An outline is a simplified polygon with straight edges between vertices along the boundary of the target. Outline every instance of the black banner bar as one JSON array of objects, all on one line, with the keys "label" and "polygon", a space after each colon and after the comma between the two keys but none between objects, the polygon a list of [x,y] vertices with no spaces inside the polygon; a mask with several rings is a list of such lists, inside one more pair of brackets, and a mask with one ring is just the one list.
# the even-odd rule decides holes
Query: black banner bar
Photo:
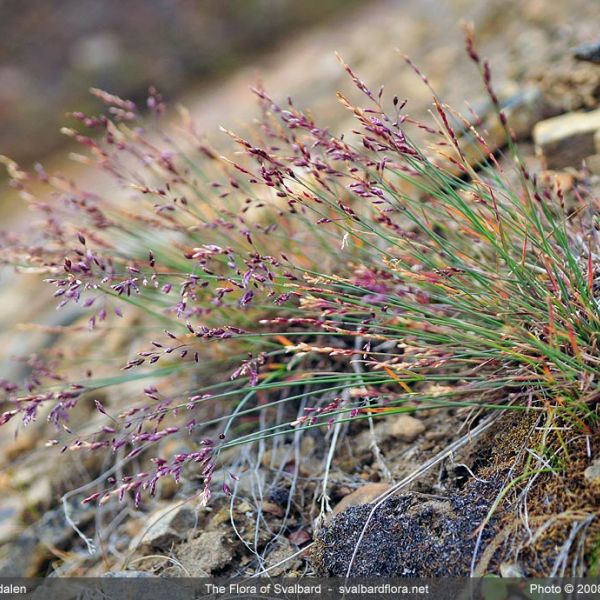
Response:
[{"label": "black banner bar", "polygon": [[98,578],[54,578],[40,579],[0,578],[0,598],[43,600],[235,600],[239,599],[274,600],[310,600],[314,599],[337,600],[505,600],[598,600],[600,596],[600,578],[590,579],[505,579],[494,577],[471,579],[466,578],[430,579],[391,579],[383,578],[361,579],[326,578],[254,578],[225,580],[204,578],[162,578],[139,572],[132,572],[121,576]]}]

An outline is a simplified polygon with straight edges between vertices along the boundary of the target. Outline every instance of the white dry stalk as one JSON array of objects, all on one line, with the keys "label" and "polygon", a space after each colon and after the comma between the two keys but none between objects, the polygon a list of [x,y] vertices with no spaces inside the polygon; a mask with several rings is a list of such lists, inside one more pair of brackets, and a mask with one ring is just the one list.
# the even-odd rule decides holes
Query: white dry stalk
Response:
[{"label": "white dry stalk", "polygon": [[585,530],[594,519],[595,515],[588,515],[588,516],[579,521],[572,523],[570,535],[562,546],[554,564],[553,568],[548,577],[552,578],[557,576],[564,577],[567,566],[567,563],[570,550],[578,535],[581,530]]},{"label": "white dry stalk", "polygon": [[[393,482],[393,477],[390,470],[387,466],[383,457],[383,454],[377,442],[377,438],[374,426],[374,419],[370,414],[367,420],[368,421],[370,436],[370,448],[373,453],[376,462],[383,476],[386,481]],[[363,370],[359,359],[354,355],[350,361],[350,362],[354,371],[358,375],[361,386],[366,389],[362,378]],[[355,340],[355,349],[358,350],[363,346],[363,338],[359,336]]]},{"label": "white dry stalk", "polygon": [[[326,460],[321,491],[321,504],[320,511],[315,522],[315,530],[318,531],[325,521],[326,515],[332,511],[330,500],[327,489],[331,467],[335,453],[337,443],[342,426],[339,417],[335,423],[331,440]],[[349,395],[347,390],[344,390],[344,402],[346,401]]]}]

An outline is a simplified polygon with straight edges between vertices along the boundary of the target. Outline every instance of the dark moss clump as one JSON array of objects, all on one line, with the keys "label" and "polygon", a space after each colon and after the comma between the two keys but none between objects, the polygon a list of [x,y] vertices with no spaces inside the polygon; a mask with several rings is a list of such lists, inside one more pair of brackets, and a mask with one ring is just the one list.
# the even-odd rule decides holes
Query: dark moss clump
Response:
[{"label": "dark moss clump", "polygon": [[[390,576],[395,577],[468,576],[478,537],[478,527],[483,523],[502,484],[502,479],[487,482],[473,481],[459,493],[452,494],[446,498],[433,498],[413,493],[389,499],[377,509],[371,517],[353,563],[351,576]],[[345,576],[360,536],[373,508],[372,504],[349,508],[337,516],[319,532],[312,556],[313,565],[320,575]],[[487,524],[483,532],[482,543],[495,536],[495,516]]]}]

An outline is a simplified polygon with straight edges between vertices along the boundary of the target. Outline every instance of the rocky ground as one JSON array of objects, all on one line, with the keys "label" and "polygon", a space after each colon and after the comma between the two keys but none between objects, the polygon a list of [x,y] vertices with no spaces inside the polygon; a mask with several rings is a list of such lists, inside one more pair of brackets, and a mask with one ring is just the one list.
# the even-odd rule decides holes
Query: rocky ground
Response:
[{"label": "rocky ground", "polygon": [[[82,508],[79,494],[62,495],[97,476],[102,469],[101,458],[70,458],[60,462],[42,445],[44,423],[36,423],[13,440],[4,431],[0,483],[0,574],[45,575],[51,573],[75,575],[128,571],[158,575],[228,575],[268,572],[273,575],[346,574],[436,575],[493,572],[531,575],[577,571],[590,556],[589,540],[598,539],[600,492],[599,439],[583,435],[571,449],[571,478],[559,482],[550,474],[543,475],[524,492],[510,489],[526,448],[535,449],[541,440],[536,413],[512,413],[491,419],[475,411],[459,408],[375,421],[372,427],[354,424],[342,433],[333,465],[326,469],[330,439],[319,433],[272,442],[228,458],[242,475],[231,498],[218,495],[207,509],[197,509],[198,480],[193,472],[185,473],[181,487],[163,485],[156,499],[137,508],[126,502],[115,512]],[[519,132],[521,152],[541,177],[557,178],[572,202],[578,185],[600,186],[600,64],[575,60],[571,48],[595,38],[593,3],[580,0],[552,4],[541,0],[484,2],[410,0],[376,2],[288,41],[271,55],[200,96],[191,93],[184,102],[213,141],[217,123],[241,130],[256,111],[247,88],[259,74],[267,88],[282,97],[292,95],[299,104],[311,106],[322,122],[346,129],[347,117],[335,102],[335,90],[350,88],[332,52],[337,49],[373,88],[384,82],[388,91],[410,99],[415,115],[425,114],[430,93],[404,64],[395,47],[414,58],[443,97],[460,109],[467,98],[487,116],[481,84],[464,54],[459,19],[474,20],[482,53],[491,59],[499,90],[512,101],[512,123]],[[53,340],[46,334],[15,333],[8,323],[33,321],[56,324],[49,294],[37,294],[37,279],[31,274],[17,280],[4,272],[0,344],[6,354],[24,354]],[[54,164],[92,187],[102,184],[96,175],[58,161]],[[72,523],[87,537],[99,532],[97,547],[91,555]],[[473,523],[484,520],[486,527],[474,532]],[[490,137],[493,141],[495,121],[490,117]]]}]

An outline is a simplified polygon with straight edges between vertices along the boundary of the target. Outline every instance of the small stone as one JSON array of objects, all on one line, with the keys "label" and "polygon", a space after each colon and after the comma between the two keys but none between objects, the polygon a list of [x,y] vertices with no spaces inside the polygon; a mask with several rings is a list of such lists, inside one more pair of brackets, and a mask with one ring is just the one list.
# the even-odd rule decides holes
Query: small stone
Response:
[{"label": "small stone", "polygon": [[267,501],[263,501],[261,506],[263,512],[267,513],[276,517],[283,517],[285,513],[284,509],[280,506],[272,502]]},{"label": "small stone", "polygon": [[[366,429],[360,432],[354,439],[354,446],[357,452],[363,452],[370,451],[374,440],[378,444],[383,444],[393,442],[393,440],[398,439],[408,442],[414,441],[426,428],[420,420],[408,415],[394,415],[382,420],[374,426],[373,431]],[[352,470],[355,465],[355,459],[351,459],[348,464],[340,463],[346,470]],[[365,478],[370,477],[366,473]]]},{"label": "small stone", "polygon": [[265,469],[274,469],[285,468],[285,466],[294,461],[294,452],[292,446],[288,444],[280,444],[273,448],[270,448],[265,451],[262,456],[262,464]]},{"label": "small stone", "polygon": [[600,64],[600,40],[590,43],[583,44],[574,49],[573,54],[574,58],[581,61],[592,62],[590,63]]},{"label": "small stone", "polygon": [[238,513],[242,513],[250,515],[253,513],[254,509],[250,503],[244,500],[238,504],[235,508],[235,509]]},{"label": "small stone", "polygon": [[197,516],[195,510],[190,506],[185,504],[171,511],[168,517],[170,528],[179,534],[187,534],[190,529],[194,528],[197,524]]},{"label": "small stone", "polygon": [[426,439],[430,441],[439,441],[444,439],[448,437],[448,435],[449,435],[447,431],[430,431],[432,432],[427,432],[425,435]]},{"label": "small stone", "polygon": [[221,507],[218,511],[216,511],[210,520],[208,527],[214,529],[224,523],[230,522],[231,518],[231,511],[229,505]]},{"label": "small stone", "polygon": [[555,171],[547,170],[545,171],[541,171],[539,175],[540,182],[549,187],[555,187],[557,184],[564,193],[571,191],[573,189],[575,181],[575,177],[570,173],[563,171]]},{"label": "small stone", "polygon": [[584,477],[588,483],[592,484],[590,485],[600,486],[600,460],[595,460],[590,466],[585,469],[584,473]]},{"label": "small stone", "polygon": [[274,503],[280,506],[284,507],[288,504],[290,493],[288,489],[284,487],[276,487],[270,491],[269,496],[269,500]]},{"label": "small stone", "polygon": [[224,567],[230,563],[234,556],[233,546],[225,533],[218,531],[206,532],[202,534],[197,538],[179,545],[176,551],[176,556],[190,576],[196,577],[203,576],[209,576],[215,571]]},{"label": "small stone", "polygon": [[409,415],[402,415],[390,418],[389,429],[389,436],[408,442],[413,442],[419,435],[425,431],[425,425],[419,420]]},{"label": "small stone", "polygon": [[543,160],[547,169],[561,169],[568,166],[579,167],[582,160],[596,152],[594,139],[597,131],[600,130],[600,109],[588,112],[573,112],[541,121],[536,124],[533,131],[533,137],[537,153]]},{"label": "small stone", "polygon": [[130,546],[131,550],[141,547],[146,549],[155,547],[159,548],[168,546],[173,543],[181,539],[188,531],[196,526],[197,518],[194,510],[188,504],[175,507],[167,506],[160,509],[151,514],[148,519],[148,523],[139,535],[132,539]]},{"label": "small stone", "polygon": [[179,487],[177,482],[173,478],[167,477],[163,477],[158,481],[157,488],[157,497],[162,500],[169,500],[173,498],[177,492]]},{"label": "small stone", "polygon": [[523,570],[521,566],[515,563],[502,563],[499,568],[501,577],[506,578],[523,578],[524,576]]},{"label": "small stone", "polygon": [[[540,119],[548,115],[549,107],[546,98],[539,88],[532,86],[527,86],[501,103],[502,110],[506,117],[509,127],[514,133],[518,141],[530,137],[533,128]],[[494,145],[498,147],[505,142],[503,137],[504,131],[501,136],[497,136],[493,141]]]},{"label": "small stone", "polygon": [[358,506],[371,503],[377,500],[380,496],[388,491],[391,486],[387,483],[370,483],[360,487],[340,500],[333,510],[331,515],[336,515],[353,506]]},{"label": "small stone", "polygon": [[293,532],[288,536],[288,540],[293,544],[300,546],[311,540],[311,536],[305,529],[300,529]]}]

